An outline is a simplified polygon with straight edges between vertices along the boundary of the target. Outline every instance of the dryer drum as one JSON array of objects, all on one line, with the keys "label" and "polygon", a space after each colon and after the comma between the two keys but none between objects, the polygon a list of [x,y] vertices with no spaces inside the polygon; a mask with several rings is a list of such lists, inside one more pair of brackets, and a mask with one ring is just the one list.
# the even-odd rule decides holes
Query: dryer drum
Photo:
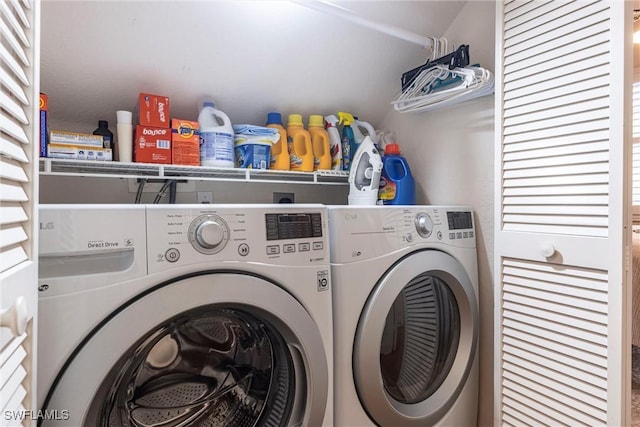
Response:
[{"label": "dryer drum", "polygon": [[164,322],[134,344],[111,370],[103,382],[91,405],[91,412],[99,414],[98,418],[104,427],[191,426],[272,426],[287,425],[291,412],[291,403],[295,392],[294,365],[291,355],[283,339],[272,326],[243,310],[208,306],[188,311]]},{"label": "dryer drum", "polygon": [[425,273],[416,277],[405,286],[394,302],[387,316],[381,343],[380,360],[381,372],[385,390],[400,403],[411,404],[425,400],[434,393],[447,377],[454,361],[457,351],[460,333],[460,319],[459,310],[454,296],[447,285],[440,279]]}]

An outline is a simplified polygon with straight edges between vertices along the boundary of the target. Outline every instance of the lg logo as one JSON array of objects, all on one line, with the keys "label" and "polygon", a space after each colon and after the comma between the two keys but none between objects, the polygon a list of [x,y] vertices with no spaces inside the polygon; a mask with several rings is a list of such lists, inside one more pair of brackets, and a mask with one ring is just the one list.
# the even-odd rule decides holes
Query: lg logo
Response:
[{"label": "lg logo", "polygon": [[40,230],[53,230],[54,228],[54,223],[52,222],[45,222],[47,223],[40,222],[39,226]]}]

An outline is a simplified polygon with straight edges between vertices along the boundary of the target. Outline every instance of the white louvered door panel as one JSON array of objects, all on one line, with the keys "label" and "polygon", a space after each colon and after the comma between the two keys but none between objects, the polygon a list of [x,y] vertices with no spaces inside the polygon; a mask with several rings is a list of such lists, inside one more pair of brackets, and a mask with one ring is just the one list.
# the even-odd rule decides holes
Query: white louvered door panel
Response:
[{"label": "white louvered door panel", "polygon": [[495,327],[496,350],[495,371],[496,390],[495,425],[524,426],[626,425],[629,421],[630,365],[629,304],[624,297],[630,283],[625,254],[628,249],[629,217],[626,207],[630,183],[631,127],[625,117],[631,117],[631,66],[625,62],[625,53],[631,54],[631,3],[615,1],[532,1],[504,1],[497,5],[496,96],[496,210],[495,247],[496,260]]},{"label": "white louvered door panel", "polygon": [[40,5],[39,0],[1,0],[0,5],[0,56],[2,63],[0,70],[0,209],[0,426],[35,425],[34,417],[36,408],[35,372],[37,292],[37,215],[39,136],[39,48]]}]

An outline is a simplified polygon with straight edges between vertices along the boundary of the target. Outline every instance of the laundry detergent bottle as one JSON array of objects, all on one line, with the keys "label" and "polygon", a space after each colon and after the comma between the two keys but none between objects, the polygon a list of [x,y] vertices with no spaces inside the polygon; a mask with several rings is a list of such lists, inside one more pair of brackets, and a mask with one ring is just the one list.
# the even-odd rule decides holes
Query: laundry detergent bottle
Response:
[{"label": "laundry detergent bottle", "polygon": [[202,105],[198,118],[199,128],[200,150],[200,162],[202,166],[229,168],[233,168],[235,163],[234,144],[234,133],[231,121],[225,113],[217,109],[214,102],[209,101],[205,101]]},{"label": "laundry detergent bottle", "polygon": [[343,170],[342,142],[341,141],[340,133],[337,127],[339,120],[335,115],[328,115],[324,117],[325,123],[325,127],[329,136],[331,157],[332,159],[331,166],[331,170],[336,170],[340,171]]},{"label": "laundry detergent bottle", "polygon": [[398,144],[392,143],[387,145],[386,144],[384,156],[382,159],[383,166],[380,181],[378,196],[378,204],[389,205],[414,205],[416,201],[416,196],[415,181],[411,173],[407,160],[401,154]]},{"label": "laundry detergent bottle", "polygon": [[332,161],[329,136],[328,132],[324,129],[324,120],[322,115],[310,115],[309,118],[308,128],[311,138],[312,146],[314,157],[314,170],[330,170]]},{"label": "laundry detergent bottle", "polygon": [[290,170],[290,157],[288,148],[287,133],[282,122],[281,114],[276,112],[271,112],[267,114],[266,127],[277,129],[280,136],[279,140],[271,146],[271,153],[269,169],[278,170]]},{"label": "laundry detergent bottle", "polygon": [[344,112],[338,112],[339,123],[343,125],[341,138],[342,146],[343,166],[343,170],[348,171],[350,168],[352,159],[357,149],[357,146],[354,135],[353,130],[351,126],[354,122],[354,118],[350,113]]},{"label": "laundry detergent bottle", "polygon": [[299,114],[290,114],[288,118],[287,131],[287,137],[290,156],[290,170],[296,171],[313,172],[314,159],[313,150],[311,142],[311,137],[309,133],[303,126],[302,116]]},{"label": "laundry detergent bottle", "polygon": [[[356,144],[359,145],[364,139],[365,136],[369,135],[374,145],[374,146],[378,147],[378,140],[377,135],[375,130],[371,124],[365,121],[360,120],[354,116],[354,122],[352,126],[354,133],[354,139],[356,140]],[[363,129],[367,133],[364,133],[360,130]]]}]

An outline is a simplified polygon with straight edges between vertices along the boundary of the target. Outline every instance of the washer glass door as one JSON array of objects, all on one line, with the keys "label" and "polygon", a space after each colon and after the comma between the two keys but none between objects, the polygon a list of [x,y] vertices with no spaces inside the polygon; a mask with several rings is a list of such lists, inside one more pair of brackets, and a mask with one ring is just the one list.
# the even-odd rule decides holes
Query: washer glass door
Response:
[{"label": "washer glass door", "polygon": [[476,352],[478,328],[478,316],[475,292],[469,278],[462,265],[448,254],[433,249],[413,253],[399,261],[383,275],[370,296],[361,316],[354,345],[354,368],[356,387],[364,407],[371,418],[381,425],[434,425],[450,409],[461,391],[469,374]]},{"label": "washer glass door", "polygon": [[128,350],[111,370],[94,398],[89,412],[96,426],[185,426],[194,424],[223,426],[288,425],[295,394],[295,380],[294,359],[280,334],[272,326],[246,311],[209,306],[187,311],[153,329]]},{"label": "washer glass door", "polygon": [[[319,328],[307,310],[293,296],[276,284],[262,278],[239,272],[212,272],[170,282],[136,298],[119,308],[90,334],[76,349],[48,392],[42,410],[66,408],[70,417],[65,425],[94,427],[199,426],[271,426],[322,425],[330,394],[327,353]],[[46,426],[59,424],[44,422]]]}]

